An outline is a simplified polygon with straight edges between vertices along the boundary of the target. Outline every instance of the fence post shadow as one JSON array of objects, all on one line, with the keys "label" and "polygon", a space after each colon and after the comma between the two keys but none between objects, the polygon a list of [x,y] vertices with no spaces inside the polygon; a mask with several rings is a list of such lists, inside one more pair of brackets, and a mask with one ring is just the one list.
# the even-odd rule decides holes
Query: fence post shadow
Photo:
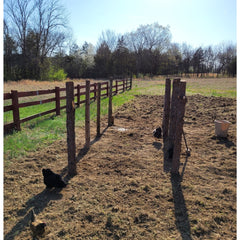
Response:
[{"label": "fence post shadow", "polygon": [[24,205],[26,207],[17,211],[17,215],[20,216],[25,216],[17,222],[12,228],[4,237],[5,240],[12,240],[20,233],[25,229],[25,227],[29,225],[31,218],[31,209],[34,209],[35,213],[38,214],[43,211],[48,204],[51,200],[58,200],[62,198],[62,194],[60,193],[62,189],[63,188],[58,188],[50,190],[46,188],[44,190],[28,200]]},{"label": "fence post shadow", "polygon": [[184,197],[182,190],[181,183],[181,176],[178,174],[172,173],[171,176],[172,191],[175,211],[175,222],[176,226],[180,233],[183,240],[192,240],[191,233],[191,229],[188,215],[188,211],[186,205]]},{"label": "fence post shadow", "polygon": [[[78,153],[77,152],[76,159],[76,163],[79,163],[82,158],[87,154],[90,149],[91,148],[89,148],[85,146],[83,148],[82,147]],[[76,175],[69,175],[68,172],[68,166],[67,166],[63,168],[60,174],[63,178],[63,179],[68,185],[69,180],[75,176]],[[95,143],[100,140],[102,136],[106,131],[109,127],[108,126],[106,127],[105,128],[100,135],[95,137],[91,142],[90,140],[90,146],[91,146]]]}]

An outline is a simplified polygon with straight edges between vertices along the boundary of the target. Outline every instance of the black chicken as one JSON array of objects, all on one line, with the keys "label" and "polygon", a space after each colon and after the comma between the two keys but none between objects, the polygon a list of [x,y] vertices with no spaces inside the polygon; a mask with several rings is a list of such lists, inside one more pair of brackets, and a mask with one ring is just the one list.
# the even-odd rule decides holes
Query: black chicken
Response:
[{"label": "black chicken", "polygon": [[162,130],[161,127],[157,127],[159,128],[154,129],[153,134],[153,136],[157,138],[161,138],[162,134]]},{"label": "black chicken", "polygon": [[59,174],[55,174],[55,173],[50,170],[52,169],[42,169],[42,173],[44,177],[44,183],[47,187],[48,188],[53,188],[53,187],[57,188],[61,188],[66,187],[66,183],[64,182]]}]

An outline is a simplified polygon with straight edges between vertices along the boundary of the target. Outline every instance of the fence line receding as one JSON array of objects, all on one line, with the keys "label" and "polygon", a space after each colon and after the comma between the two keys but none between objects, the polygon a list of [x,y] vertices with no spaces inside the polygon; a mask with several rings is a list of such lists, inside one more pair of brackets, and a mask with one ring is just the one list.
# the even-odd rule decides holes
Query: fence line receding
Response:
[{"label": "fence line receding", "polygon": [[[40,90],[23,92],[13,91],[12,89],[11,93],[4,93],[4,101],[9,100],[13,101],[11,105],[4,106],[4,113],[7,112],[12,111],[13,117],[13,122],[4,124],[4,133],[14,130],[21,131],[21,123],[49,114],[54,113],[57,115],[60,115],[61,110],[66,108],[66,101],[64,105],[61,105],[61,100],[66,99],[66,95],[61,97],[61,92],[66,93],[66,88],[55,87],[54,89],[46,90]],[[55,102],[55,107],[46,111],[29,116],[21,119],[20,116],[20,108],[26,107],[48,103]],[[90,101],[95,101],[97,98],[98,84],[101,83],[101,88],[100,97],[109,97],[109,81],[103,81],[105,82],[94,83],[90,84],[90,95],[91,93]],[[121,80],[115,80],[112,87],[112,94],[115,95],[126,91],[132,89],[132,79],[125,79]],[[78,108],[84,103],[85,105],[86,85],[82,85],[78,84],[78,85],[74,87],[74,96],[77,99],[75,103]],[[44,95],[44,96],[52,94],[50,98],[40,100],[20,103],[20,98],[21,100],[25,97],[30,97]],[[52,96],[54,93],[54,97]]]}]

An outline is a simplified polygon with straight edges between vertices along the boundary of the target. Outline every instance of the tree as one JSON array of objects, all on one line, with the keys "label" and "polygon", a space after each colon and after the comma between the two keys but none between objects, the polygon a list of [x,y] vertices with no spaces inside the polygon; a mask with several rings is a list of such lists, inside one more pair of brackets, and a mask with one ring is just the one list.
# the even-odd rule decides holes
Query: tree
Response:
[{"label": "tree", "polygon": [[96,54],[94,58],[95,64],[95,73],[97,77],[109,77],[111,74],[112,76],[112,55],[111,51],[108,46],[107,43],[103,42],[97,50]]},{"label": "tree", "polygon": [[131,68],[129,60],[129,51],[126,46],[123,35],[118,40],[117,47],[116,45],[116,50],[113,52],[112,57],[113,66],[114,74],[120,77],[120,76],[122,77],[126,76],[130,73],[131,69],[129,68]]},{"label": "tree", "polygon": [[[5,20],[12,29],[12,37],[17,44],[18,53],[21,57],[21,67],[22,71],[21,76],[23,78],[34,78],[41,79],[48,70],[47,68],[48,64],[45,64],[46,59],[52,55],[64,42],[66,37],[64,32],[66,28],[66,16],[61,5],[59,0],[4,0]],[[30,74],[28,66],[30,64],[35,66],[34,76]]]},{"label": "tree", "polygon": [[194,52],[191,46],[186,44],[187,43],[183,43],[181,47],[182,63],[182,71],[185,73],[189,73],[190,71],[191,64]]},{"label": "tree", "polygon": [[194,67],[194,72],[198,74],[203,72],[204,55],[204,52],[202,48],[203,47],[199,47],[195,52],[192,59],[193,69]]},{"label": "tree", "polygon": [[101,48],[100,47],[103,43],[107,45],[110,51],[113,52],[115,49],[117,45],[119,37],[119,34],[116,34],[114,31],[110,30],[105,30],[107,31],[102,31],[102,32],[98,40],[97,47],[97,48]]},{"label": "tree", "polygon": [[[234,69],[234,64],[236,56],[236,46],[232,44],[224,44],[224,43],[217,46],[217,65],[218,65],[217,69],[218,73],[222,72],[223,74],[228,73],[228,69]],[[233,63],[233,67],[229,67],[232,65]]]}]

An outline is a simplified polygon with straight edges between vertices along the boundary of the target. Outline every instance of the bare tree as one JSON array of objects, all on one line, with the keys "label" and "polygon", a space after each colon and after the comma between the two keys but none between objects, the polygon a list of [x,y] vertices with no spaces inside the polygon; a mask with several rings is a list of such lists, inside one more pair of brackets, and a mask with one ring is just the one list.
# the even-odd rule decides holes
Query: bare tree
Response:
[{"label": "bare tree", "polygon": [[120,35],[115,33],[115,31],[109,30],[105,30],[107,31],[102,31],[102,32],[98,40],[97,47],[96,46],[97,50],[104,42],[107,45],[111,52],[112,52],[116,49],[119,37],[120,37]]},{"label": "bare tree", "polygon": [[[67,18],[63,8],[60,3],[60,0],[4,0],[5,20],[14,33],[12,37],[18,45],[18,50],[21,57],[20,63],[22,71],[21,78],[29,77],[34,72],[36,78],[39,78],[42,71],[46,72],[46,67],[50,65],[43,62],[56,50],[63,45],[66,38],[65,30],[67,25]],[[34,71],[28,68],[36,69]]]},{"label": "bare tree", "polygon": [[33,2],[26,0],[7,0],[5,1],[4,2],[4,8],[6,16],[5,17],[5,21],[9,23],[7,24],[12,28],[14,33],[14,37],[20,48],[23,55],[25,54],[26,50],[26,42],[27,32],[30,25],[30,18],[32,15],[35,9],[35,5]]},{"label": "bare tree", "polygon": [[157,23],[152,23],[154,24],[140,25],[140,26],[137,30],[132,32],[125,35],[126,42],[127,42],[130,49],[137,52],[138,51],[142,51],[143,49],[152,50],[157,49],[161,52],[166,51],[170,45],[171,35],[170,31],[168,26],[164,27],[160,25]]},{"label": "bare tree", "polygon": [[59,4],[59,0],[35,0],[35,4],[37,10],[35,14],[36,24],[34,30],[38,33],[39,39],[38,38],[39,44],[40,56],[45,57],[52,54],[53,51],[64,42],[65,38],[64,31],[67,25],[67,20],[63,7]]}]

